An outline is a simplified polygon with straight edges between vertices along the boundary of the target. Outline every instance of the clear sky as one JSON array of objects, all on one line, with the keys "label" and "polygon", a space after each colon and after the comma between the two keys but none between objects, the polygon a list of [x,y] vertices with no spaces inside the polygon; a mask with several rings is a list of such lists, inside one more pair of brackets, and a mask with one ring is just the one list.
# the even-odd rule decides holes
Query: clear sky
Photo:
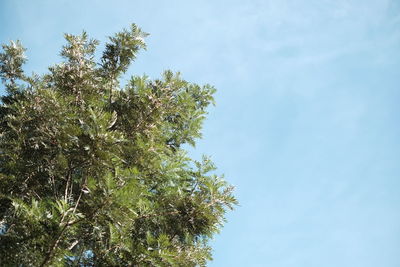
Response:
[{"label": "clear sky", "polygon": [[104,42],[106,37],[134,22],[151,34],[148,39],[148,51],[141,53],[130,71],[135,74],[147,74],[156,79],[165,68],[180,71],[187,80],[200,83],[210,83],[217,87],[217,107],[210,109],[209,119],[205,122],[204,137],[192,154],[197,157],[203,153],[210,155],[228,181],[235,185],[240,206],[228,215],[228,223],[213,243],[215,260],[208,266],[250,267],[400,267],[400,124],[400,0],[235,0],[183,1],[116,0],[112,1],[68,0],[0,0],[0,43],[19,38],[28,49],[29,62],[26,71],[44,72],[47,66],[61,60],[58,55],[63,42],[62,33],[79,33],[84,29],[93,37]]}]

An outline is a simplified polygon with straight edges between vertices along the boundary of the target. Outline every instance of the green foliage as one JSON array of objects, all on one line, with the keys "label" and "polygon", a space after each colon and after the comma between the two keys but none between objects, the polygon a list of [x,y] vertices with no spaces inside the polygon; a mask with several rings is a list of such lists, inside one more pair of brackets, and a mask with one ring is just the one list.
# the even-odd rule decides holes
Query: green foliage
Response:
[{"label": "green foliage", "polygon": [[178,72],[165,71],[161,79],[151,80],[147,76],[133,77],[122,87],[118,80],[141,49],[145,48],[144,38],[148,35],[133,24],[130,28],[114,35],[106,45],[100,63],[96,63],[94,55],[98,41],[89,39],[85,32],[78,36],[65,34],[67,43],[60,52],[65,61],[51,67],[46,75],[26,76],[21,69],[25,60],[24,49],[18,41],[3,46],[3,51],[0,55],[0,75],[7,90],[0,106],[0,266],[205,266],[211,255],[208,242],[224,223],[224,214],[236,204],[231,187],[220,177],[216,176],[214,164],[206,156],[200,161],[191,160],[182,146],[186,144],[195,145],[196,139],[201,137],[201,129],[207,106],[213,102],[214,87],[208,85],[200,86],[183,80]]}]

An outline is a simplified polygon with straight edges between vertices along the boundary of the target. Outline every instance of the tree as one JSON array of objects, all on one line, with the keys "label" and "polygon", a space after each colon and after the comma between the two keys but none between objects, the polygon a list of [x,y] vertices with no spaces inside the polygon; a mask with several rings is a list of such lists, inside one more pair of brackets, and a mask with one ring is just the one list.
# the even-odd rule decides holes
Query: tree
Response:
[{"label": "tree", "polygon": [[214,87],[208,85],[200,86],[183,80],[178,72],[165,71],[161,79],[151,80],[145,76],[133,76],[125,86],[118,82],[140,50],[146,48],[144,39],[147,35],[134,25],[110,37],[100,60],[96,63],[94,54],[98,41],[89,38],[85,31],[80,35],[65,35],[67,43],[60,51],[64,61],[49,68],[49,72],[43,75],[26,75],[21,68],[25,62],[24,49],[18,41],[4,46],[0,56],[0,75],[7,92],[0,106],[0,266],[205,266],[211,255],[208,241],[222,227],[225,212],[236,204],[231,187],[220,177],[216,175],[213,163],[206,156],[200,161],[190,159],[184,148],[185,143],[194,146],[196,139],[201,137],[200,130],[209,104],[213,102]]}]

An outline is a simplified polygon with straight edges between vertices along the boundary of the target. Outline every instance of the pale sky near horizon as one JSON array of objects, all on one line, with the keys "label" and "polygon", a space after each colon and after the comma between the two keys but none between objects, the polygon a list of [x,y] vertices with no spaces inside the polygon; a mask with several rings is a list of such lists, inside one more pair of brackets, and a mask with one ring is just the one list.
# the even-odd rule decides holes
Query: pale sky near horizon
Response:
[{"label": "pale sky near horizon", "polygon": [[210,155],[227,180],[235,186],[240,206],[228,215],[228,222],[213,242],[214,260],[208,266],[249,267],[400,267],[400,127],[399,123],[400,77],[400,0],[224,0],[195,1],[63,0],[0,0],[0,43],[19,38],[28,50],[27,71],[44,72],[49,65],[59,61],[59,50],[64,43],[63,33],[79,33],[84,30],[104,44],[106,37],[134,22],[151,34],[147,40],[148,50],[141,53],[129,72],[133,74],[146,74],[156,79],[165,68],[181,72],[184,78],[190,81],[215,85],[217,106],[210,109],[210,115],[204,126],[204,136],[192,153],[196,158],[203,154]]}]

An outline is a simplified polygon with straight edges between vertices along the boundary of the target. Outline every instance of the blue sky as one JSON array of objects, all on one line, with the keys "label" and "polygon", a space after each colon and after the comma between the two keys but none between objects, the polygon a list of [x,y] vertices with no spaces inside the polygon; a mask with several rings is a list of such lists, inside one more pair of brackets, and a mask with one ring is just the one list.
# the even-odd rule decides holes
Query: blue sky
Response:
[{"label": "blue sky", "polygon": [[210,83],[217,87],[217,106],[212,108],[204,129],[204,137],[192,154],[197,157],[204,153],[210,155],[228,181],[235,185],[240,206],[228,215],[228,223],[213,243],[215,260],[208,266],[290,267],[396,267],[400,266],[400,125],[400,0],[349,0],[177,1],[130,1],[126,0],[102,1],[2,0],[0,4],[0,43],[19,38],[28,49],[27,71],[44,72],[49,64],[60,61],[58,54],[63,43],[62,32],[79,33],[84,29],[93,37],[104,42],[106,37],[134,22],[151,34],[148,39],[148,51],[141,53],[130,70],[132,74],[147,74],[156,79],[165,68],[180,71],[187,80],[200,83]]}]

